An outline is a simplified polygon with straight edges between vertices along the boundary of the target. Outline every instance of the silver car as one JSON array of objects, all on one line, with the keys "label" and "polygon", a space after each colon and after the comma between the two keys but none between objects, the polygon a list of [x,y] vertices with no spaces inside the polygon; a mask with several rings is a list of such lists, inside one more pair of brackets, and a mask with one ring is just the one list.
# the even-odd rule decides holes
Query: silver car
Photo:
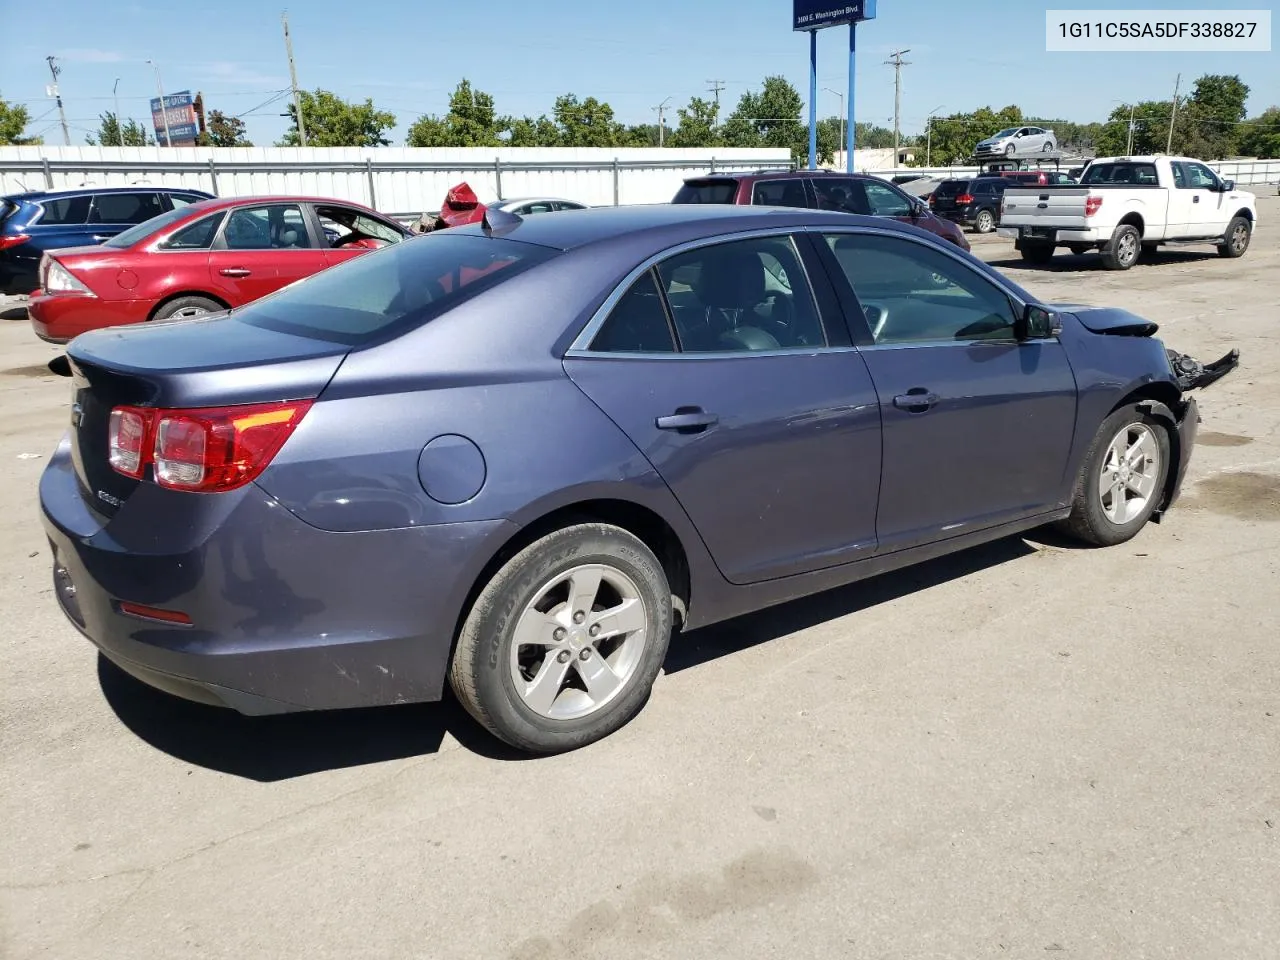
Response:
[{"label": "silver car", "polygon": [[979,142],[975,152],[979,156],[993,156],[1022,157],[1057,150],[1057,141],[1053,130],[1032,126],[1005,129]]},{"label": "silver car", "polygon": [[531,214],[557,211],[585,209],[586,205],[577,202],[559,198],[537,197],[527,197],[494,201],[485,205],[491,209],[497,209],[523,216]]}]

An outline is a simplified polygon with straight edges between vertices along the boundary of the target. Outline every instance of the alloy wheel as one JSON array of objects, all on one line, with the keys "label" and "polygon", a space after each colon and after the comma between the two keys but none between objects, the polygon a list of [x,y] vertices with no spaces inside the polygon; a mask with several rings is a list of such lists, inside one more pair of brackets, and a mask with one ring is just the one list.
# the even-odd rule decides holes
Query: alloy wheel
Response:
[{"label": "alloy wheel", "polygon": [[1103,512],[1109,521],[1119,526],[1130,522],[1143,513],[1155,494],[1161,468],[1159,443],[1152,428],[1145,423],[1136,422],[1125,425],[1115,436],[1108,447],[1101,467],[1098,490]]}]

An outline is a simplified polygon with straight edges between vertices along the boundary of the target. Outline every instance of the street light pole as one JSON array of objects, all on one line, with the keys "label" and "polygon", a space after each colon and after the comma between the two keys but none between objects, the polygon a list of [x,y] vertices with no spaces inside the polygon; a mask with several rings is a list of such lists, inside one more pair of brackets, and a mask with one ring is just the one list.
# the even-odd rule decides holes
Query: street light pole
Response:
[{"label": "street light pole", "polygon": [[840,98],[840,138],[839,142],[842,148],[846,146],[845,129],[845,98],[844,94],[831,88],[823,88],[824,92],[830,92]]},{"label": "street light pole", "polygon": [[938,105],[930,111],[927,122],[927,141],[926,168],[931,168],[931,148],[932,122],[937,112],[945,108],[945,105]]},{"label": "street light pole", "polygon": [[152,65],[155,73],[158,93],[165,135],[166,146],[171,147],[172,143],[166,107],[162,81],[158,64],[149,59],[145,62]]},{"label": "street light pole", "polygon": [[124,147],[123,127],[119,111],[118,96],[117,90],[118,88],[119,78],[116,78],[113,85],[113,95],[115,119],[117,124],[118,145]]}]

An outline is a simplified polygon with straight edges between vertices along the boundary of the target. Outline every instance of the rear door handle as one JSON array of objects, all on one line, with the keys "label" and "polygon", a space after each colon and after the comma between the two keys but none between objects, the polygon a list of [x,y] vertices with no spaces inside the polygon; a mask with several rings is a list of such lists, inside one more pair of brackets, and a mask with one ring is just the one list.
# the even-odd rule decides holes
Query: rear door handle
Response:
[{"label": "rear door handle", "polygon": [[938,403],[941,399],[938,395],[923,388],[914,388],[905,394],[894,397],[893,403],[897,407],[913,413],[919,413],[926,412]]},{"label": "rear door handle", "polygon": [[1193,203],[1199,203],[1200,201],[1200,196],[1196,195],[1197,196],[1193,196]]},{"label": "rear door handle", "polygon": [[224,276],[234,278],[241,278],[250,276],[251,272],[249,269],[240,267],[229,267],[220,269],[219,273]]},{"label": "rear door handle", "polygon": [[655,424],[658,429],[667,430],[673,430],[682,433],[699,433],[718,423],[718,417],[697,407],[679,407],[673,414],[656,418]]}]

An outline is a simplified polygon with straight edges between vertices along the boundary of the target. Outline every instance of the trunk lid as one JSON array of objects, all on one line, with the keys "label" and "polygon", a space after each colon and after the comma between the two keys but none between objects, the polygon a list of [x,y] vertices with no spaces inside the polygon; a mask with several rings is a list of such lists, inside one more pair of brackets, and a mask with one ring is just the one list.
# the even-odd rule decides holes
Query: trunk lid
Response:
[{"label": "trunk lid", "polygon": [[110,411],[117,405],[170,408],[194,408],[317,397],[331,379],[350,348],[345,345],[254,327],[227,316],[172,323],[111,328],[79,336],[67,350],[72,375],[71,452],[77,476],[91,505],[105,516],[114,515],[141,481],[121,475],[109,466],[107,445]]},{"label": "trunk lid", "polygon": [[1018,185],[1011,185],[1005,190],[1001,220],[1001,226],[1057,227],[1081,229],[1089,225],[1086,215],[1086,200],[1091,192],[1089,187]]}]

